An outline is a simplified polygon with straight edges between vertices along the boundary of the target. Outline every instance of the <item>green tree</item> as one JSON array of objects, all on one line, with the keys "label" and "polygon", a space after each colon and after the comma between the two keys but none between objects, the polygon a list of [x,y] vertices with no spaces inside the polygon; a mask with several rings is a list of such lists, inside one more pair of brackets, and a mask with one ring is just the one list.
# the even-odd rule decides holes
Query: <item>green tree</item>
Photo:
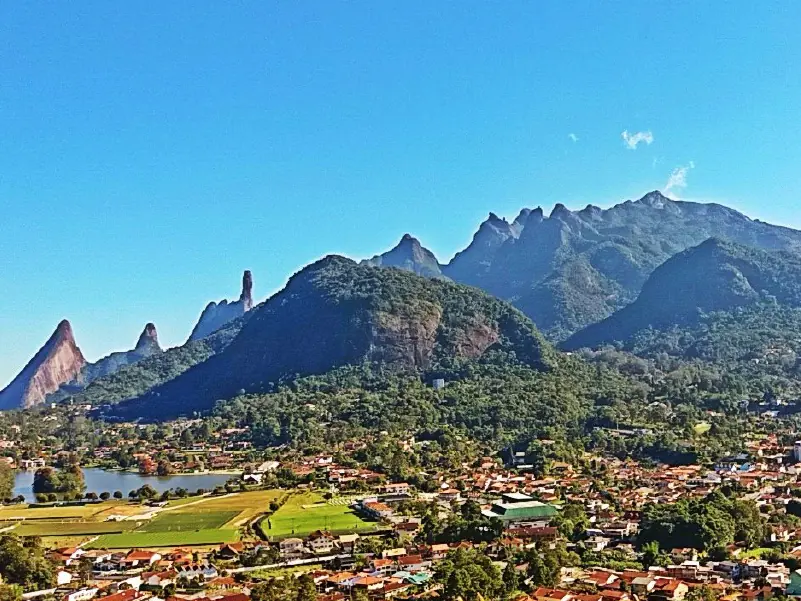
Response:
[{"label": "green tree", "polygon": [[0,457],[0,501],[12,498],[14,486],[14,472],[4,458]]},{"label": "green tree", "polygon": [[20,585],[24,590],[36,590],[50,587],[54,580],[54,566],[44,557],[41,546],[33,539],[28,546],[23,545],[19,538],[7,535],[0,537],[0,575],[4,583]]},{"label": "green tree", "polygon": [[436,581],[443,585],[443,598],[447,601],[454,601],[460,598],[465,599],[477,599],[480,594],[487,599],[497,599],[504,589],[504,583],[498,569],[486,554],[473,550],[459,549],[448,554],[446,558],[437,565],[435,572]]},{"label": "green tree", "polygon": [[660,554],[660,549],[659,544],[655,539],[646,543],[642,547],[642,552],[643,554],[642,559],[643,567],[648,568],[656,564]]},{"label": "green tree", "polygon": [[519,576],[515,566],[514,562],[510,560],[505,567],[502,576],[504,591],[504,597],[508,599],[519,587]]},{"label": "green tree", "polygon": [[314,580],[307,574],[303,574],[298,578],[297,585],[298,590],[296,599],[299,601],[317,601],[318,596]]},{"label": "green tree", "polygon": [[9,585],[0,583],[0,601],[21,601],[23,592],[23,589],[19,585],[13,584]]}]

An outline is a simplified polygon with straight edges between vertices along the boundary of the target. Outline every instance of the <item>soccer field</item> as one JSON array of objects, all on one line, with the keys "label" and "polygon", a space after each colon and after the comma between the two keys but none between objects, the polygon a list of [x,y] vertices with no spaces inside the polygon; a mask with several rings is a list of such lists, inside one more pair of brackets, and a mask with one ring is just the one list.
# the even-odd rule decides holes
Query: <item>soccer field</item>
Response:
[{"label": "soccer field", "polygon": [[204,530],[156,532],[136,532],[117,534],[111,534],[102,536],[89,545],[89,548],[116,549],[189,546],[194,545],[208,545],[239,541],[239,531],[229,529],[206,529]]},{"label": "soccer field", "polygon": [[326,530],[337,533],[358,532],[365,532],[375,529],[376,524],[364,520],[346,505],[328,503],[318,495],[311,493],[292,495],[287,501],[277,512],[261,521],[261,527],[265,535],[273,537],[304,536],[317,530]]}]

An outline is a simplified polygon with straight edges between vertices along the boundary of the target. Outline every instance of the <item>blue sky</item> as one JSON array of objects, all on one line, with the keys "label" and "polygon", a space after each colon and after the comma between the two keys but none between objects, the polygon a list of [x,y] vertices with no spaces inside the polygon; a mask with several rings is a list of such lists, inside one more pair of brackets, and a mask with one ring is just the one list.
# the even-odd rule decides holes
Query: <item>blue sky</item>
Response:
[{"label": "blue sky", "polygon": [[[725,202],[758,219],[800,227],[801,138],[801,2],[431,2],[322,2],[0,3],[0,387],[12,378],[64,317],[69,318],[87,359],[132,346],[146,321],[155,321],[164,344],[182,343],[208,300],[237,296],[242,269],[253,269],[257,297],[266,297],[302,266],[328,252],[364,258],[390,247],[408,230],[445,261],[465,245],[489,211],[513,217],[522,206],[611,204],[666,185],[673,170],[685,168],[673,192],[685,198]],[[621,133],[644,139],[631,150]]]}]

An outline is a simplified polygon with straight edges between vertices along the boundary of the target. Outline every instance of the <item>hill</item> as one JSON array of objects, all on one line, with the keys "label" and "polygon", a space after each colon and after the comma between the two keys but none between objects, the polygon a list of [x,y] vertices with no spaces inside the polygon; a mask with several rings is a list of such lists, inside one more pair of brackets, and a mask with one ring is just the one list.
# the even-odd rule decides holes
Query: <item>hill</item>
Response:
[{"label": "hill", "polygon": [[527,318],[513,307],[478,290],[446,281],[427,279],[399,269],[380,269],[331,255],[294,274],[284,289],[255,310],[226,350],[139,398],[125,403],[114,411],[126,415],[166,417],[211,409],[217,399],[270,390],[282,379],[322,373],[348,365],[373,364],[408,373],[425,373],[452,367],[494,351],[508,353],[515,361],[539,370],[548,370],[556,354]]},{"label": "hill", "polygon": [[695,247],[678,254],[656,269],[645,284],[636,301],[605,319],[582,330],[568,339],[563,346],[568,350],[583,347],[593,347],[618,342],[631,349],[635,337],[647,330],[665,330],[677,327],[690,328],[700,324],[704,314],[715,312],[730,312],[741,307],[757,306],[761,303],[801,308],[801,255],[784,251],[766,251],[712,238]]}]

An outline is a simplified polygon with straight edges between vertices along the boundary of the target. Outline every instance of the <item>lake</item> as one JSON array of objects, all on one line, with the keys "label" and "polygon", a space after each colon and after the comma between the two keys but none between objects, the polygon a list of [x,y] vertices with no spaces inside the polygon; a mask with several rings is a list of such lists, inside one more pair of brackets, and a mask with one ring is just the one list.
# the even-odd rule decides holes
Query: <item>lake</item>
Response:
[{"label": "lake", "polygon": [[[137,473],[114,471],[108,471],[96,468],[88,468],[83,470],[86,484],[86,492],[95,492],[99,494],[105,491],[112,493],[118,490],[127,498],[129,492],[149,483],[158,493],[173,488],[184,488],[190,491],[194,491],[200,488],[210,490],[218,486],[223,485],[233,476],[222,474],[177,474],[163,477],[157,476],[144,476]],[[33,501],[34,497],[32,489],[34,471],[17,471],[15,478],[14,496],[22,495],[29,501]]]}]

